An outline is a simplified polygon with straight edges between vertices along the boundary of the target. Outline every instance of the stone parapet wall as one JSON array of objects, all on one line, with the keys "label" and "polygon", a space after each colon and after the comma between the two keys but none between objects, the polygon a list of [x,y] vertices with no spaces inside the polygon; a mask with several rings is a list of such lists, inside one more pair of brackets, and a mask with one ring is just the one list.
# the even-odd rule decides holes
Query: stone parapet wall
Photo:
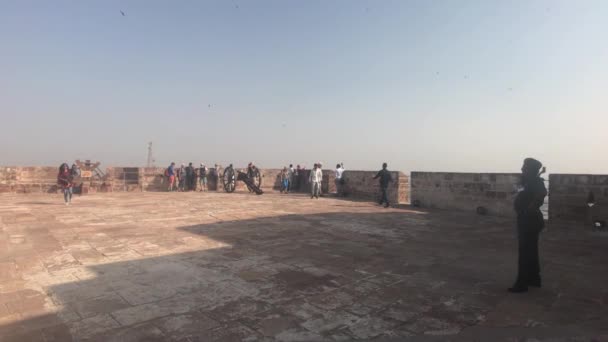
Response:
[{"label": "stone parapet wall", "polygon": [[483,206],[489,215],[509,217],[515,216],[513,205],[514,194],[520,182],[520,175],[508,173],[457,173],[435,172],[412,172],[410,180],[411,184],[411,203],[418,203],[422,207],[468,211],[474,213],[478,207]]},{"label": "stone parapet wall", "polygon": [[[593,220],[599,220],[608,221],[608,175],[564,174],[551,174],[549,177],[550,190],[549,203],[549,220],[556,220],[573,221],[584,223]],[[587,204],[588,198],[590,193],[594,196],[595,203],[591,208]]]},{"label": "stone parapet wall", "polygon": [[[75,179],[76,186],[86,182],[88,192],[97,192],[166,191],[168,187],[168,181],[164,174],[166,168],[162,167],[147,168],[114,166],[105,168],[103,177],[94,176],[90,179]],[[58,167],[0,167],[0,192],[26,193],[31,192],[44,192],[53,193],[59,191],[57,180]],[[356,198],[377,200],[380,191],[378,181],[372,179],[376,171],[345,171],[344,176],[346,181],[345,190],[349,197]],[[402,172],[392,172],[394,182],[389,186],[389,200],[394,203],[407,203],[409,199],[409,177]],[[262,190],[267,191],[280,191],[280,177],[281,169],[260,169],[262,177]],[[335,193],[334,170],[323,170],[323,178],[322,187],[323,193]],[[309,193],[311,188],[308,179],[310,170],[304,170],[301,175],[299,188],[292,190],[296,192]],[[208,176],[208,191],[224,191],[222,183],[216,185],[214,177]],[[246,185],[239,181],[237,185],[237,191],[246,191]]]},{"label": "stone parapet wall", "polygon": [[[343,190],[347,196],[355,198],[367,199],[375,201],[379,200],[381,191],[378,179],[373,179],[378,171],[356,171],[346,170],[343,175],[344,181]],[[391,203],[409,203],[409,177],[401,172],[394,171],[390,173],[393,181],[389,184],[388,191],[388,198]],[[334,178],[332,173],[332,179],[331,184],[335,190]]]},{"label": "stone parapet wall", "polygon": [[45,192],[57,192],[57,181],[58,167],[0,167],[0,192],[14,192],[18,193]]}]

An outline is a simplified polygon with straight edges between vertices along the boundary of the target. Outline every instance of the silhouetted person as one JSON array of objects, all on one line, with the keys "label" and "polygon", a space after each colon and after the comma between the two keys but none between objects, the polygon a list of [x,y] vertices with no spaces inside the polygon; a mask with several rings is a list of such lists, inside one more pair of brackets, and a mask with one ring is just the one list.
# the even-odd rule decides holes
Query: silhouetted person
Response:
[{"label": "silhouetted person", "polygon": [[543,178],[540,177],[540,171],[542,166],[541,162],[532,158],[526,158],[521,169],[522,173],[522,184],[523,188],[518,194],[514,202],[514,207],[517,214],[518,254],[518,271],[517,278],[513,287],[509,288],[510,292],[518,293],[528,291],[528,286],[541,287],[540,267],[539,263],[538,244],[539,234],[544,227],[544,220],[543,215],[540,209],[544,202],[547,191],[545,187]]},{"label": "silhouetted person", "polygon": [[382,168],[373,179],[379,179],[381,191],[381,197],[379,203],[381,206],[384,202],[385,204],[385,208],[389,207],[389,201],[387,195],[387,189],[389,184],[392,180],[392,177],[390,173],[387,169],[387,163],[383,163]]}]

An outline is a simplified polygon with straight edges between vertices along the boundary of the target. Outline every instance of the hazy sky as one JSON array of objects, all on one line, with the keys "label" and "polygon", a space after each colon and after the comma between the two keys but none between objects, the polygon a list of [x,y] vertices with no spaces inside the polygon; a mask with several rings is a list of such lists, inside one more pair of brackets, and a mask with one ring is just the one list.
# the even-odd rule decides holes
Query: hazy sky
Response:
[{"label": "hazy sky", "polygon": [[79,158],[98,160],[105,165],[145,165],[148,141],[153,141],[156,164],[162,166],[171,161],[244,164],[251,159],[262,167],[280,167],[290,162],[310,165],[318,159],[328,166],[342,160],[349,169],[376,169],[385,160],[391,169],[437,171],[518,171],[523,157],[533,156],[543,161],[551,172],[608,173],[608,1],[464,1],[302,0],[252,1],[51,1],[1,0],[0,9],[0,165],[54,165]]}]

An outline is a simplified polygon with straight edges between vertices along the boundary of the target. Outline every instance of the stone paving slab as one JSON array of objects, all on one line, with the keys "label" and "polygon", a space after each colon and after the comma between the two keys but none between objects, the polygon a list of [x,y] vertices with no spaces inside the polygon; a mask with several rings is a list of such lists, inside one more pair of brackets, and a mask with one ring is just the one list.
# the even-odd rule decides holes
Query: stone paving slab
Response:
[{"label": "stone paving slab", "polygon": [[608,236],[577,227],[549,225],[542,236],[541,247],[544,287],[519,296],[505,291],[515,275],[516,251],[513,221],[444,211],[421,211],[405,207],[385,209],[369,203],[327,198],[312,200],[303,195],[196,193],[108,193],[74,197],[73,206],[65,206],[57,194],[0,195],[0,341],[337,341],[360,340],[395,341],[407,340],[436,341],[608,341]]}]

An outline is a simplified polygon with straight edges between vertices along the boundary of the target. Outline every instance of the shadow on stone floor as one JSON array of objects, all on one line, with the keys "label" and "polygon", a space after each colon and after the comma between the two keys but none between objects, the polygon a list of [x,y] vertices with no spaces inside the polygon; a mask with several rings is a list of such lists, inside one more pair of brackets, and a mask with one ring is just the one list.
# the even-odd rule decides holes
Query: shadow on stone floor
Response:
[{"label": "shadow on stone floor", "polygon": [[606,241],[581,240],[568,243],[557,234],[544,238],[544,264],[548,280],[546,288],[516,298],[503,292],[514,273],[514,245],[510,222],[498,219],[452,214],[437,216],[402,210],[379,213],[358,213],[350,212],[279,216],[220,222],[182,227],[177,230],[192,234],[192,238],[175,241],[176,245],[193,243],[198,236],[204,239],[198,251],[147,257],[105,264],[75,265],[51,271],[54,276],[74,275],[83,280],[47,286],[45,294],[30,290],[19,293],[21,306],[49,298],[60,308],[55,314],[44,314],[0,327],[0,341],[231,341],[272,339],[288,341],[346,340],[401,340],[405,339],[444,340],[507,340],[524,336],[545,339],[605,336],[608,296],[605,287],[607,277],[598,266],[606,255],[583,253],[590,249],[605,250]]}]

